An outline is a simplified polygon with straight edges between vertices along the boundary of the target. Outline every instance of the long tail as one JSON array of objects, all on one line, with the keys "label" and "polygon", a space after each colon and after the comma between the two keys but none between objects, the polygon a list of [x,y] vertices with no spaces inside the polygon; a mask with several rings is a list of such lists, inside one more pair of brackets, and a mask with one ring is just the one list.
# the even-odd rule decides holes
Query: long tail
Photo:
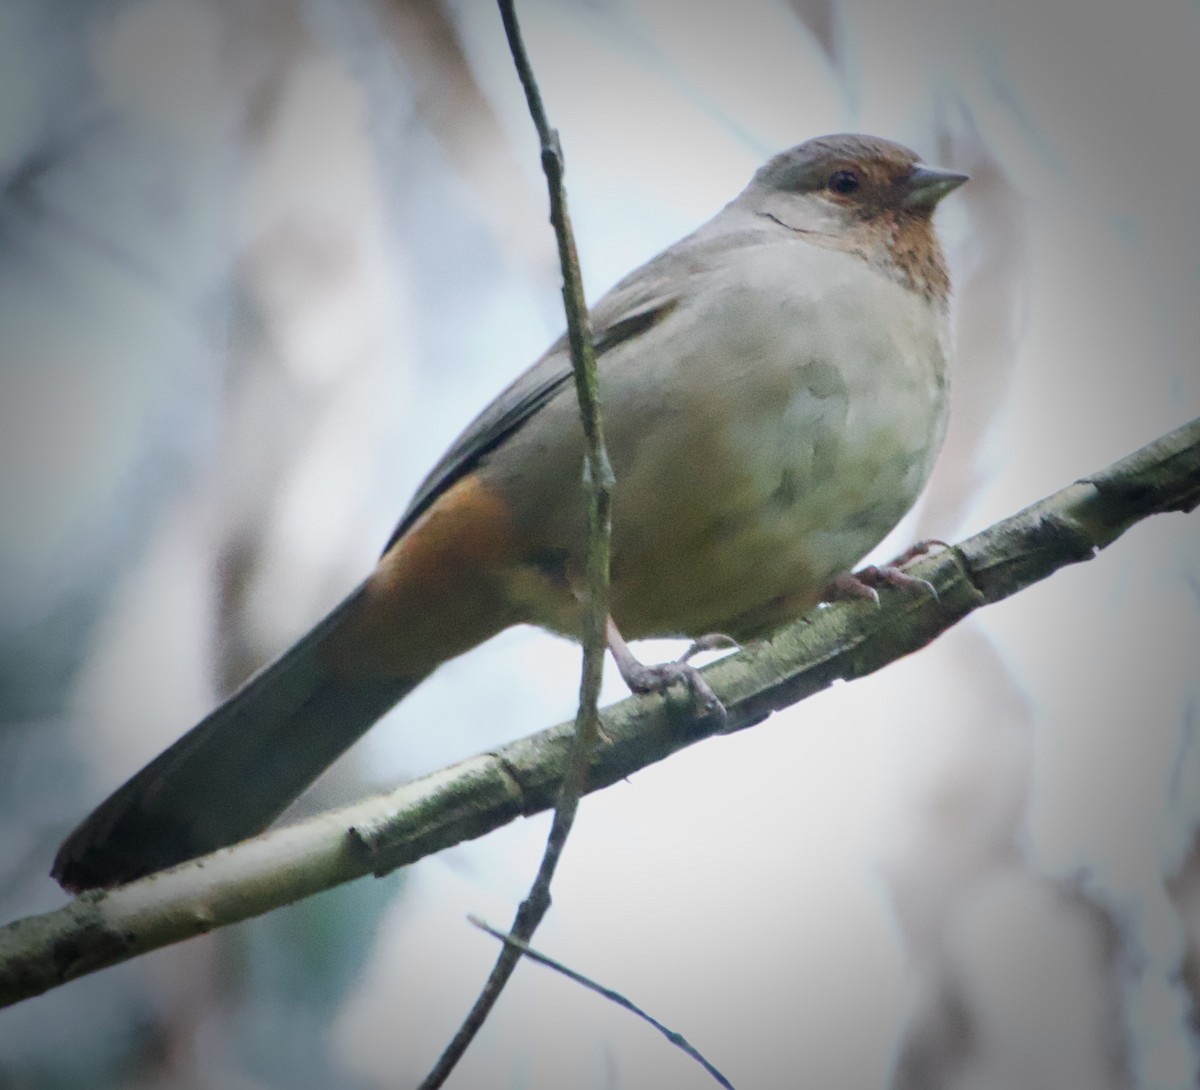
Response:
[{"label": "long tail", "polygon": [[328,646],[354,613],[364,590],[361,586],[290,650],[247,682],[239,691],[123,785],[76,828],[59,849],[51,873],[66,888],[73,891],[119,884],[251,836],[265,828],[330,764],[429,672],[413,677],[350,677],[330,667]]}]

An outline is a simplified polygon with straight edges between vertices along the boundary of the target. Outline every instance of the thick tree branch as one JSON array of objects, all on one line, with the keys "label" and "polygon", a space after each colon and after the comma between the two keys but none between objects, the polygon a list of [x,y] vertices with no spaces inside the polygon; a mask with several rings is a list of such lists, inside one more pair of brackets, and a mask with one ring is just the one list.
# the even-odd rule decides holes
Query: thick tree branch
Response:
[{"label": "thick tree branch", "polygon": [[[356,877],[380,874],[554,805],[572,745],[574,724],[565,723],[442,770],[390,793],[262,836],[113,891],[83,894],[61,909],[0,927],[0,1005],[9,1005],[111,964],[266,911]],[[1193,510],[1200,502],[1200,422],[1199,418],[950,549],[928,556],[909,570],[933,582],[939,597],[884,590],[881,609],[865,602],[843,603],[820,610],[704,671],[728,711],[727,729],[743,729],[833,683],[863,676],[925,645],[979,607],[1005,598],[1070,564],[1089,559],[1142,519],[1157,513]],[[689,693],[672,698],[653,696],[629,699],[604,710],[603,723],[609,741],[591,754],[587,790],[599,790],[711,734],[719,724],[693,718]]]}]

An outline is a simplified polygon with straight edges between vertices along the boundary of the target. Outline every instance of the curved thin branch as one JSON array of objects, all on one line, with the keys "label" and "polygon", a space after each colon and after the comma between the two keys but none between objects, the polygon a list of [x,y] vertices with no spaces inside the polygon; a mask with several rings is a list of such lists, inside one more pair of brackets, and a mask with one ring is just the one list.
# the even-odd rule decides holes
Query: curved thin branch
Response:
[{"label": "curved thin branch", "polygon": [[662,1035],[666,1040],[700,1065],[724,1090],[734,1090],[733,1086],[720,1070],[714,1065],[679,1032],[672,1030],[621,993],[611,988],[604,986],[564,964],[496,929],[477,917],[469,916],[468,921],[478,928],[506,945],[517,945],[524,956],[547,967],[643,1020]]},{"label": "curved thin branch", "polygon": [[[83,894],[62,908],[0,927],[0,1005],[12,1004],[124,959],[256,915],[368,873],[381,874],[554,805],[571,752],[574,724],[564,723],[432,774],[385,795],[281,829],[109,892]],[[981,606],[1004,599],[1067,565],[1089,559],[1142,519],[1164,512],[1190,511],[1200,504],[1200,417],[1099,472],[1088,476],[953,547],[924,558],[909,570],[934,584],[939,597],[884,590],[880,609],[861,601],[826,607],[706,669],[705,675],[727,708],[726,730],[743,729],[841,679],[861,677],[922,647]],[[589,756],[587,791],[599,790],[714,733],[719,723],[693,718],[689,694],[630,698],[603,711],[606,742]]]},{"label": "curved thin branch", "polygon": [[550,886],[570,834],[587,779],[588,759],[599,737],[599,698],[607,639],[612,491],[615,484],[604,441],[598,402],[598,384],[594,349],[563,179],[564,163],[558,132],[550,127],[521,34],[513,0],[497,0],[515,66],[539,138],[542,164],[549,190],[550,219],[556,237],[563,279],[562,294],[579,411],[585,439],[585,486],[588,504],[587,581],[582,613],[583,660],[573,745],[557,794],[552,825],[538,870],[528,893],[519,906],[510,932],[513,941],[502,946],[492,970],[470,1010],[422,1083],[419,1090],[434,1090],[443,1085],[485,1022],[551,904]]}]

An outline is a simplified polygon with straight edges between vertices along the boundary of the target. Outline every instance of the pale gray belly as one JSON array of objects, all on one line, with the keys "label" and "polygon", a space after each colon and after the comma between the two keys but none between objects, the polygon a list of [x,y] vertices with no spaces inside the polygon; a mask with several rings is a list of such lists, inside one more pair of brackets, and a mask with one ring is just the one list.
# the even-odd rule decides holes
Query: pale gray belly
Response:
[{"label": "pale gray belly", "polygon": [[[924,381],[892,382],[885,397],[878,391],[850,391],[838,383],[814,381],[812,374],[784,407],[738,415],[708,432],[687,454],[660,452],[655,462],[695,466],[655,485],[633,473],[624,490],[618,482],[614,513],[613,566],[613,615],[630,637],[725,631],[743,636],[810,608],[835,576],[851,568],[894,527],[914,502],[927,479],[941,434],[944,406],[941,385]],[[643,505],[652,496],[661,518],[647,520],[644,509],[625,512],[621,501]]]}]

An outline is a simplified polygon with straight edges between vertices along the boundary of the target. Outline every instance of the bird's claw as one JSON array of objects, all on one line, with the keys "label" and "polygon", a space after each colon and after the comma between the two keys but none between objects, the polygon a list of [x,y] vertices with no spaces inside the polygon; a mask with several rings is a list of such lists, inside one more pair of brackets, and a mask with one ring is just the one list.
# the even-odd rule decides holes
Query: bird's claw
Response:
[{"label": "bird's claw", "polygon": [[682,664],[687,663],[697,655],[708,651],[729,650],[736,650],[739,646],[736,640],[729,636],[721,633],[710,633],[695,639],[683,654],[679,656],[676,662]]},{"label": "bird's claw", "polygon": [[936,602],[941,600],[936,588],[929,580],[909,574],[896,564],[877,565],[869,565],[857,572],[846,572],[836,577],[831,584],[826,596],[827,601],[851,599],[868,599],[879,605],[879,596],[876,588],[882,585],[890,586],[900,590],[917,591],[930,594]]},{"label": "bird's claw", "polygon": [[631,691],[638,694],[661,693],[677,682],[683,682],[688,688],[696,713],[704,716],[716,714],[725,719],[725,708],[698,669],[689,664],[688,660],[703,651],[722,649],[738,645],[729,637],[718,633],[700,637],[676,660],[659,664],[645,664],[636,658],[610,618],[608,624],[608,643],[620,674]]},{"label": "bird's claw", "polygon": [[649,665],[637,663],[636,668],[622,669],[622,677],[632,691],[639,694],[662,693],[671,685],[680,681],[687,686],[696,712],[703,715],[718,714],[725,717],[725,709],[721,702],[698,669],[681,660]]}]

